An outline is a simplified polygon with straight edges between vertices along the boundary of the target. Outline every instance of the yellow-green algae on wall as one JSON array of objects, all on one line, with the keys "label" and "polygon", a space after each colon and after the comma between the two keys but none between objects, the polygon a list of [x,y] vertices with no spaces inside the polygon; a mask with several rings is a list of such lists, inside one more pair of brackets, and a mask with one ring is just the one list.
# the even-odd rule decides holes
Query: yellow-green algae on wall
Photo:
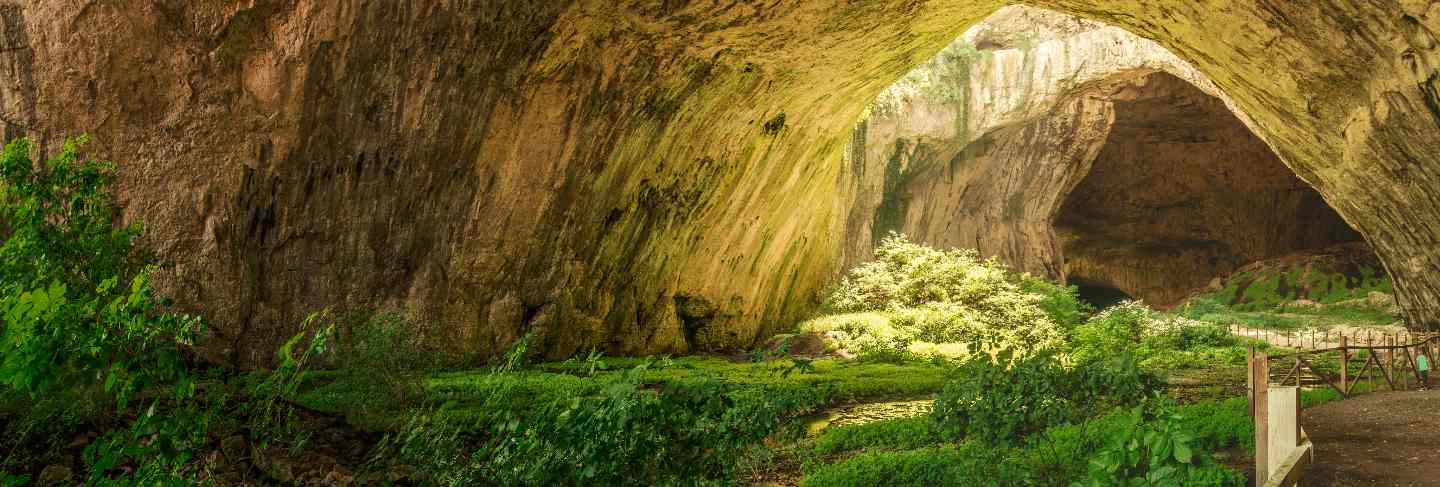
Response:
[{"label": "yellow-green algae on wall", "polygon": [[[130,218],[144,218],[155,246],[178,265],[164,281],[170,295],[204,313],[218,331],[212,347],[219,357],[243,363],[263,362],[306,313],[323,306],[402,306],[439,327],[418,332],[463,350],[492,353],[527,331],[539,331],[541,348],[556,356],[593,346],[630,354],[743,346],[806,313],[839,266],[846,216],[858,179],[842,162],[843,140],[869,100],[1004,2],[956,0],[780,0],[508,1],[420,0],[409,2],[273,0],[71,7],[68,1],[42,0],[0,7],[6,50],[0,103],[16,115],[6,135],[28,134],[52,143],[66,133],[92,132],[96,155],[123,163],[119,193]],[[1440,164],[1435,40],[1440,8],[1425,1],[1228,2],[1059,0],[1029,3],[1112,23],[1157,41],[1204,72],[1254,122],[1261,137],[1371,242],[1394,277],[1399,296],[1415,326],[1440,325]]]}]

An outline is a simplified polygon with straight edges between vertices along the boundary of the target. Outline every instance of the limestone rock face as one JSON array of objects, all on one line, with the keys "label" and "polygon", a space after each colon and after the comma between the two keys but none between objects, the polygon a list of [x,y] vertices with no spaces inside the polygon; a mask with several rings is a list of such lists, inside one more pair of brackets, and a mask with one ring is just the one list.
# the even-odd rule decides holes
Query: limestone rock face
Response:
[{"label": "limestone rock face", "polygon": [[1112,100],[1115,113],[1109,135],[1084,180],[1071,192],[1053,222],[1060,236],[1066,278],[1115,288],[1159,306],[1178,304],[1186,295],[1238,267],[1255,261],[1361,239],[1314,191],[1296,177],[1216,99],[1171,76],[1156,73]]},{"label": "limestone rock face", "polygon": [[1204,75],[1156,44],[1125,31],[1053,12],[1022,7],[1006,7],[971,29],[933,61],[922,65],[880,96],[880,110],[857,129],[851,153],[864,158],[868,189],[852,220],[852,231],[871,234],[852,239],[851,257],[858,260],[869,253],[868,243],[891,231],[901,231],[919,241],[939,246],[971,247],[1027,271],[1052,278],[1117,289],[1163,307],[1241,264],[1296,251],[1360,238],[1300,180],[1229,110],[1223,97]]},{"label": "limestone rock face", "polygon": [[[67,134],[90,132],[94,156],[119,162],[126,217],[146,221],[150,243],[177,266],[161,282],[172,297],[208,318],[220,355],[242,365],[264,362],[307,313],[323,307],[401,306],[429,327],[419,333],[463,351],[494,352],[528,331],[544,330],[533,345],[555,356],[594,346],[616,353],[677,352],[748,345],[805,315],[846,258],[845,237],[865,183],[843,152],[853,125],[877,94],[1004,2],[934,0],[733,2],[712,0],[587,2],[560,0],[363,2],[358,0],[304,0],[97,2],[62,0],[0,1],[0,104],[6,137],[30,135],[52,149]],[[1371,243],[1391,273],[1412,327],[1440,327],[1440,105],[1435,32],[1440,29],[1440,4],[1421,1],[1232,2],[1038,0],[1028,3],[1114,24],[1166,47],[1215,83],[1267,144]]]}]

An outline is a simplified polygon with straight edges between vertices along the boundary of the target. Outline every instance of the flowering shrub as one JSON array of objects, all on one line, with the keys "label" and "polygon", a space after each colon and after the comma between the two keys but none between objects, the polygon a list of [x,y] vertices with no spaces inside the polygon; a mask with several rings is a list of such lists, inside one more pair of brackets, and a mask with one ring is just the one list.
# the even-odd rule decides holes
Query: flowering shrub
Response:
[{"label": "flowering shrub", "polygon": [[[875,250],[875,259],[852,270],[832,293],[827,303],[829,308],[856,318],[843,320],[827,318],[810,323],[812,332],[817,324],[835,332],[846,347],[861,352],[882,352],[892,355],[914,343],[958,343],[967,345],[967,350],[986,348],[1009,348],[1031,350],[1054,347],[1060,344],[1064,334],[1053,316],[1058,314],[1068,320],[1084,312],[1072,290],[1049,284],[1042,286],[1034,277],[1016,273],[992,260],[982,260],[974,250],[938,250],[909,242],[903,235],[891,234]],[[876,323],[877,315],[889,320],[882,326]]]}]

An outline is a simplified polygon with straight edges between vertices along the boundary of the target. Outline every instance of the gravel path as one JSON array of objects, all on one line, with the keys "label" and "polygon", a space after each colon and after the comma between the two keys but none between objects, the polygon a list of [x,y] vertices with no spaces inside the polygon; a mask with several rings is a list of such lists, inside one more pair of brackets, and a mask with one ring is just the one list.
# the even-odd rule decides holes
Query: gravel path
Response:
[{"label": "gravel path", "polygon": [[1440,486],[1440,390],[1375,393],[1360,395],[1351,399],[1327,403],[1303,411],[1303,423],[1315,446],[1316,465],[1306,474],[1302,486]]}]

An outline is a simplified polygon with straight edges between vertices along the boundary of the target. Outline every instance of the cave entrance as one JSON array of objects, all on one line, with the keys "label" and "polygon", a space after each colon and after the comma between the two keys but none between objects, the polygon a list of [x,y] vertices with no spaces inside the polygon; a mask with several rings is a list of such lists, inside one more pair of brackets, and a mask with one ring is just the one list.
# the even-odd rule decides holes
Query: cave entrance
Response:
[{"label": "cave entrance", "polygon": [[1098,310],[1110,307],[1121,302],[1135,299],[1131,295],[1110,285],[1089,280],[1071,277],[1070,284],[1076,286],[1078,293],[1078,297]]},{"label": "cave entrance", "polygon": [[861,205],[849,222],[851,256],[869,256],[869,244],[894,231],[933,247],[971,248],[1023,271],[1092,288],[1098,305],[1124,295],[1161,308],[1177,304],[1215,279],[1251,262],[1361,239],[1311,187],[1299,179],[1226,103],[1223,92],[1183,60],[1158,45],[1116,27],[1040,9],[1012,5],[996,12],[881,94],[852,134],[846,162],[860,179]]},{"label": "cave entrance", "polygon": [[1121,86],[1111,97],[1115,121],[1088,172],[1064,200],[1054,221],[1066,276],[1086,276],[1076,283],[1105,282],[1122,292],[1161,307],[1175,305],[1213,280],[1251,262],[1362,239],[1312,188],[1300,179],[1226,107],[1223,101],[1168,73],[1145,74]]}]

